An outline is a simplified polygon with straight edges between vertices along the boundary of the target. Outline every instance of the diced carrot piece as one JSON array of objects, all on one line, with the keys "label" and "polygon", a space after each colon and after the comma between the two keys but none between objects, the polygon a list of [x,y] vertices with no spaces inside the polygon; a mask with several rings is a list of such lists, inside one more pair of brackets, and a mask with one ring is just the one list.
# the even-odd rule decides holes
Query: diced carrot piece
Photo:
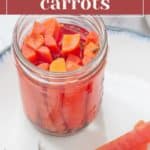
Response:
[{"label": "diced carrot piece", "polygon": [[49,47],[52,52],[57,52],[58,50],[57,44],[55,40],[52,35],[48,34],[45,34],[45,45]]},{"label": "diced carrot piece", "polygon": [[22,53],[24,57],[28,60],[33,63],[36,61],[37,57],[37,55],[35,51],[27,46],[28,45],[23,44],[22,49]]},{"label": "diced carrot piece", "polygon": [[49,48],[45,46],[41,46],[38,50],[37,48],[37,51],[39,59],[45,62],[50,63],[52,60],[51,52],[50,52]]},{"label": "diced carrot piece", "polygon": [[91,57],[89,58],[94,58],[96,54],[97,53],[99,48],[98,45],[92,42],[88,43],[84,48],[84,56]]},{"label": "diced carrot piece", "polygon": [[98,44],[99,42],[99,37],[96,32],[92,32],[94,31],[90,32],[89,33],[86,38],[86,44],[90,43],[88,42],[94,42],[92,43]]},{"label": "diced carrot piece", "polygon": [[71,61],[75,63],[76,64],[80,64],[81,62],[80,56],[79,58],[78,56],[71,54],[69,54],[67,58],[67,61]]},{"label": "diced carrot piece", "polygon": [[58,58],[56,59],[51,63],[50,67],[50,71],[55,72],[66,72],[66,64],[64,58]]},{"label": "diced carrot piece", "polygon": [[78,65],[81,63],[81,59],[77,56],[75,55],[69,54],[67,58],[66,63],[67,71],[71,71],[79,69],[81,66],[82,65]]},{"label": "diced carrot piece", "polygon": [[113,141],[112,141],[107,144],[106,144],[96,150],[133,150],[137,147],[139,148],[145,144],[150,142],[150,122],[148,123],[146,123],[142,126],[144,127],[141,127],[126,134]]},{"label": "diced carrot piece", "polygon": [[90,61],[91,63],[92,58],[90,57],[84,56],[82,60],[82,64],[85,65],[89,63]]},{"label": "diced carrot piece", "polygon": [[31,48],[35,50],[36,50],[41,46],[44,44],[44,37],[43,36],[39,34],[34,34],[36,35],[31,35],[27,36],[25,40],[25,44],[26,44]]},{"label": "diced carrot piece", "polygon": [[66,61],[66,65],[67,71],[73,71],[78,69],[82,67],[81,66],[71,61]]},{"label": "diced carrot piece", "polygon": [[67,34],[63,36],[62,45],[62,54],[74,53],[72,52],[76,51],[77,47],[78,49],[80,45],[80,34]]},{"label": "diced carrot piece", "polygon": [[45,30],[45,28],[43,24],[39,22],[35,22],[33,26],[32,33],[33,34],[44,34]]},{"label": "diced carrot piece", "polygon": [[42,63],[38,65],[39,68],[43,70],[48,70],[49,68],[49,64],[47,63]]},{"label": "diced carrot piece", "polygon": [[52,34],[50,35],[55,36],[56,33],[59,26],[59,24],[55,18],[49,18],[51,19],[46,19],[48,20],[44,21],[43,25],[44,25],[46,32],[45,30],[45,34]]}]

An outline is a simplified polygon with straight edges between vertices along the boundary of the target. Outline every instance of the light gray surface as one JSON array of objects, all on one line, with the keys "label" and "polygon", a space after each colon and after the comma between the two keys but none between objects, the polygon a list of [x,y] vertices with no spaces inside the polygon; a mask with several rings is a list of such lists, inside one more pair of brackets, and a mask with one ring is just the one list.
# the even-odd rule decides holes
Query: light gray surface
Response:
[{"label": "light gray surface", "polygon": [[149,16],[131,16],[121,17],[123,16],[112,17],[108,16],[110,17],[103,17],[104,20],[106,25],[112,26],[115,27],[123,28],[136,32],[146,35],[150,36],[150,26],[148,20],[149,22]]}]

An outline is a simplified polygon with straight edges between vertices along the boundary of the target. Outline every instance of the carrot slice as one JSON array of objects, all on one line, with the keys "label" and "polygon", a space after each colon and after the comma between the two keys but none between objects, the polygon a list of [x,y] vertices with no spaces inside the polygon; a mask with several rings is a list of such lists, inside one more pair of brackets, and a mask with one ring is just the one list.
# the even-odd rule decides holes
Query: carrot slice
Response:
[{"label": "carrot slice", "polygon": [[71,54],[69,54],[67,58],[67,61],[71,61],[75,63],[76,64],[80,64],[81,62],[80,56],[79,58],[78,56]]},{"label": "carrot slice", "polygon": [[42,63],[38,65],[39,68],[43,70],[48,70],[49,68],[49,64],[47,63]]},{"label": "carrot slice", "polygon": [[92,43],[98,44],[99,42],[99,37],[96,32],[91,31],[91,33],[90,31],[86,38],[86,44],[90,43],[88,42],[94,42]]},{"label": "carrot slice", "polygon": [[43,24],[39,22],[35,22],[33,26],[32,33],[33,34],[44,34],[45,30],[45,28]]},{"label": "carrot slice", "polygon": [[51,63],[50,67],[50,71],[55,72],[66,72],[66,64],[64,58],[58,58],[56,59]]},{"label": "carrot slice", "polygon": [[41,46],[37,51],[39,59],[45,62],[50,63],[52,60],[51,52],[50,52],[49,48],[45,46]]},{"label": "carrot slice", "polygon": [[82,60],[82,64],[85,65],[89,63],[92,59],[91,57],[84,56]]},{"label": "carrot slice", "polygon": [[62,54],[66,54],[71,53],[75,51],[76,51],[76,50],[80,45],[80,34],[67,34],[63,36],[62,45]]},{"label": "carrot slice", "polygon": [[71,61],[66,61],[66,65],[67,71],[73,71],[79,69],[81,66]]},{"label": "carrot slice", "polygon": [[112,141],[107,144],[106,144],[96,150],[133,150],[137,147],[139,148],[145,144],[150,142],[150,122],[148,123],[146,123],[141,127],[126,134],[113,141]]},{"label": "carrot slice", "polygon": [[36,50],[41,46],[44,44],[44,37],[42,35],[38,34],[33,34],[35,35],[31,35],[27,36],[26,40],[25,38],[25,43],[31,48],[35,50]]},{"label": "carrot slice", "polygon": [[59,24],[55,18],[51,18],[46,20],[45,20],[43,24],[45,28],[45,34],[49,34],[53,36],[55,36],[56,33],[58,28],[59,28]]},{"label": "carrot slice", "polygon": [[23,44],[22,49],[22,53],[24,57],[28,60],[33,63],[36,61],[37,57],[37,55],[35,51],[27,46],[28,45]]},{"label": "carrot slice", "polygon": [[57,44],[55,40],[52,35],[48,34],[45,34],[45,45],[49,47],[51,51],[56,52],[58,52],[58,49]]},{"label": "carrot slice", "polygon": [[66,65],[67,71],[71,71],[79,69],[81,66],[82,65],[78,65],[81,63],[81,59],[77,56],[70,54],[69,54],[66,61]]},{"label": "carrot slice", "polygon": [[91,57],[89,58],[94,58],[96,54],[97,53],[99,48],[98,45],[92,42],[91,42],[85,46],[84,49],[84,56]]}]

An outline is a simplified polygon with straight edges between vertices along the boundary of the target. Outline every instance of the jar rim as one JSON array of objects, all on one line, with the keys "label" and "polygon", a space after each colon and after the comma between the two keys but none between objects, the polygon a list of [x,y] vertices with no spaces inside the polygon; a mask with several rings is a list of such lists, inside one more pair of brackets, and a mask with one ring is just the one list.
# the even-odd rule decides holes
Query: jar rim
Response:
[{"label": "jar rim", "polygon": [[[24,15],[18,18],[20,19],[17,20],[13,34],[13,43],[12,45],[14,53],[17,58],[25,68],[27,68],[31,71],[41,75],[42,76],[49,78],[53,78],[57,79],[64,78],[62,79],[78,75],[83,73],[90,68],[91,70],[91,71],[97,67],[92,67],[99,58],[99,65],[103,59],[103,56],[104,58],[106,52],[105,51],[107,44],[107,36],[106,27],[102,18],[100,17],[97,18],[96,16],[86,15],[79,15],[79,17],[87,17],[86,19],[90,17],[91,17],[95,20],[96,24],[96,25],[99,29],[99,25],[102,29],[103,33],[103,41],[100,41],[101,45],[100,49],[97,54],[95,58],[94,58],[87,64],[78,69],[73,71],[61,72],[51,72],[45,71],[37,67],[31,63],[26,59],[23,56],[21,52],[21,50],[19,44],[17,40],[17,35],[19,26],[22,21],[28,17],[33,15]],[[61,17],[78,17],[75,15],[59,15],[60,18]],[[51,17],[57,17],[58,15],[51,15]]]}]

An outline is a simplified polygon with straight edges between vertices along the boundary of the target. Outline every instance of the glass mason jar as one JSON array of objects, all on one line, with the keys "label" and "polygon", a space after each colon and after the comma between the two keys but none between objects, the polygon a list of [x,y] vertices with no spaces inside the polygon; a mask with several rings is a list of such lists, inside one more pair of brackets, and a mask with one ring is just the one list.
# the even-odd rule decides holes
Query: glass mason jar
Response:
[{"label": "glass mason jar", "polygon": [[[86,126],[95,118],[99,110],[102,98],[103,92],[103,87],[104,71],[108,46],[107,36],[106,29],[102,20],[93,16],[66,16],[62,15],[50,16],[41,16],[23,16],[19,18],[15,27],[13,35],[13,40],[12,47],[14,55],[19,78],[20,86],[24,109],[25,112],[30,121],[40,129],[45,132],[52,135],[61,136],[73,133]],[[75,71],[70,72],[60,73],[47,72],[42,70],[28,62],[23,56],[20,48],[22,44],[23,40],[26,35],[31,29],[32,26],[35,21],[40,21],[44,20],[50,17],[56,17],[59,22],[64,23],[70,24],[77,25],[90,31],[94,31],[98,33],[100,37],[100,49],[97,55],[90,63]]]}]

